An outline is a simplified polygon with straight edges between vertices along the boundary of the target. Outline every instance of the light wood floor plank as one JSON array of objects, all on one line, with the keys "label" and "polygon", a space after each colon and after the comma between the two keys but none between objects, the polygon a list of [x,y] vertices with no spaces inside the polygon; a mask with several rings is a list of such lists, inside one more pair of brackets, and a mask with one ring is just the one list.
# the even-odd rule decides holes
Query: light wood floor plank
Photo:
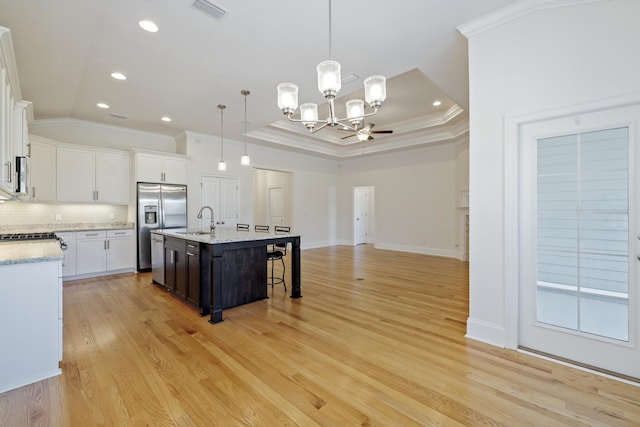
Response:
[{"label": "light wood floor plank", "polygon": [[280,285],[269,291],[269,299],[224,311],[225,321],[212,326],[193,309],[151,283],[150,274],[128,274],[64,283],[64,358],[61,376],[0,394],[0,426],[243,426],[352,426],[474,426],[640,426],[640,388],[516,352],[494,347],[464,338],[468,313],[468,265],[458,260],[382,250],[366,245],[355,247],[333,247],[302,251],[302,299],[291,300]]}]

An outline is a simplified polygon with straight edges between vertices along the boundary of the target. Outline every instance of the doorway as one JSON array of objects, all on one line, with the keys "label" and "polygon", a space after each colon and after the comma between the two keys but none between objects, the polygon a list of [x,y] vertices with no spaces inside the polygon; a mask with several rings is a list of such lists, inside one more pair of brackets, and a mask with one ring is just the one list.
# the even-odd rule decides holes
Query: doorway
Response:
[{"label": "doorway", "polygon": [[371,231],[373,222],[373,217],[370,212],[373,212],[373,199],[374,189],[370,186],[364,186],[362,187],[354,187],[353,200],[354,204],[353,211],[354,215],[353,215],[354,245],[364,244],[372,242],[372,235]]},{"label": "doorway", "polygon": [[640,378],[638,331],[640,323],[638,312],[638,265],[640,218],[640,191],[638,184],[638,132],[637,119],[640,115],[640,105],[550,119],[522,125],[519,151],[519,252],[518,324],[519,346],[635,378]]},{"label": "doorway", "polygon": [[268,225],[272,228],[276,225],[292,226],[293,217],[292,210],[292,173],[280,171],[253,168],[253,224]]}]

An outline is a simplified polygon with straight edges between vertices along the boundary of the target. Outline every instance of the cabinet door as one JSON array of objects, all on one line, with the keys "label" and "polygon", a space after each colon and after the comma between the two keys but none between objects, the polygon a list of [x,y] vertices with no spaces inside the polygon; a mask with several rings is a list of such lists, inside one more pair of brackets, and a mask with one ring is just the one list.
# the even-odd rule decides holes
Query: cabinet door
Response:
[{"label": "cabinet door", "polygon": [[157,156],[142,154],[136,154],[136,170],[137,182],[162,182],[163,166],[162,158]]},{"label": "cabinet door", "polygon": [[0,187],[5,190],[11,193],[15,190],[14,180],[13,137],[13,118],[15,102],[11,90],[7,74],[4,68],[0,68],[0,129]]},{"label": "cabinet door", "polygon": [[31,139],[30,143],[30,147],[29,151],[30,155],[29,176],[29,200],[37,202],[52,201],[56,201],[56,162],[57,154],[55,145]]},{"label": "cabinet door", "polygon": [[163,182],[167,183],[178,184],[186,184],[186,163],[185,159],[167,158],[169,157],[163,159],[163,166],[164,178]]},{"label": "cabinet door", "polygon": [[107,246],[107,271],[133,269],[134,265],[133,244],[133,230],[111,230],[113,231],[108,231],[107,236],[108,241]]},{"label": "cabinet door", "polygon": [[57,201],[66,202],[93,202],[95,185],[94,161],[95,153],[92,151],[66,147],[57,147]]},{"label": "cabinet door", "polygon": [[127,204],[129,201],[129,156],[125,153],[111,153],[95,152],[95,159],[96,201],[102,203],[116,203]]},{"label": "cabinet door", "polygon": [[187,288],[186,299],[191,302],[199,306],[200,306],[200,269],[199,246],[196,242],[187,242],[186,249],[187,275]]},{"label": "cabinet door", "polygon": [[90,232],[86,233],[77,233],[76,246],[77,250],[76,255],[76,271],[78,275],[102,272],[106,271],[106,232]]}]

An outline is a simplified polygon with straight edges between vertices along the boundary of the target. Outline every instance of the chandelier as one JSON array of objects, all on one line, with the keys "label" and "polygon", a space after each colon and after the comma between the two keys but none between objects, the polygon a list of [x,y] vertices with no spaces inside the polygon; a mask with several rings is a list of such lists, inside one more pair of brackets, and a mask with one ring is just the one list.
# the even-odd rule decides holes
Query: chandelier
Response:
[{"label": "chandelier", "polygon": [[[334,100],[341,87],[341,66],[337,61],[327,60],[317,65],[318,89],[328,101],[329,111],[329,117],[320,121],[318,117],[318,106],[314,103],[305,103],[300,106],[300,119],[294,119],[293,115],[298,107],[298,86],[293,83],[282,83],[277,86],[278,106],[291,122],[301,122],[310,132],[314,133],[327,126],[339,126],[356,132],[363,127],[364,118],[376,114],[386,98],[386,80],[385,76],[375,75],[364,79],[365,99],[368,105],[373,111],[365,114],[364,100],[354,99],[346,102],[346,118],[340,118],[336,116]],[[331,57],[331,0],[329,0],[329,57]]]}]

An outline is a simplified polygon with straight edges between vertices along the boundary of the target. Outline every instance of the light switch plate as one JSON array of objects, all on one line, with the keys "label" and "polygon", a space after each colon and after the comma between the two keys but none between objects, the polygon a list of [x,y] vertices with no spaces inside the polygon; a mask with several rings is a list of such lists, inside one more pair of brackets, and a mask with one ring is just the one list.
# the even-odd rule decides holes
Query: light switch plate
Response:
[{"label": "light switch plate", "polygon": [[112,220],[116,219],[115,218],[115,214],[114,213],[110,213],[109,215],[109,219]]},{"label": "light switch plate", "polygon": [[56,221],[61,221],[62,219],[62,215],[58,213],[55,216]]}]

